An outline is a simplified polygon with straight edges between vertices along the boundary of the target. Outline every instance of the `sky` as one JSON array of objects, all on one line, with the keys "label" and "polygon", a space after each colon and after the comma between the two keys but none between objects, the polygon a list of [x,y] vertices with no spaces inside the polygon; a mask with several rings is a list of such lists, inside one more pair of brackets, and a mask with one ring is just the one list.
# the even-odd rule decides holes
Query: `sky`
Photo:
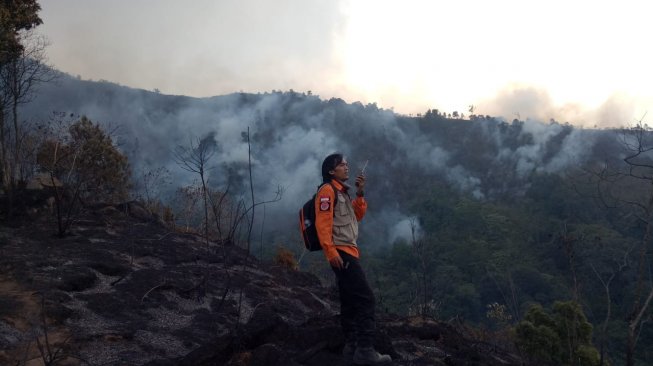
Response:
[{"label": "sky", "polygon": [[471,105],[477,114],[547,121],[551,119],[589,127],[610,127],[650,121],[653,111],[653,73],[650,69],[651,47],[648,29],[653,8],[651,1],[512,0],[402,1],[368,0],[192,0],[41,0],[43,25],[38,30],[49,38],[48,59],[57,69],[86,79],[111,81],[135,88],[157,89],[166,94],[206,97],[242,91],[255,93],[275,90],[309,92],[326,99],[334,97],[350,102],[373,103],[401,114],[418,114],[430,109],[468,114]]}]

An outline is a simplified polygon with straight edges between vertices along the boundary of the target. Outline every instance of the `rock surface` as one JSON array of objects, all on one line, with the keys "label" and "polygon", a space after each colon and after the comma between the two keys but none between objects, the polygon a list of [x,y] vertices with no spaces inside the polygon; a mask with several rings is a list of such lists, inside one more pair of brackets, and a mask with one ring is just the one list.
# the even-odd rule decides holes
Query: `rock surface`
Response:
[{"label": "rock surface", "polygon": [[[101,205],[88,210],[77,220],[70,235],[62,239],[55,237],[53,219],[43,216],[19,227],[0,227],[0,364],[19,364],[49,357],[53,364],[86,365],[347,365],[340,355],[344,341],[339,329],[337,292],[332,288],[323,287],[316,276],[260,262],[238,247],[207,244],[198,236],[171,230],[132,201],[122,205]],[[522,365],[520,359],[490,344],[470,340],[459,331],[463,328],[436,321],[385,315],[378,319],[377,349],[394,357],[393,365]],[[37,339],[44,350],[39,353]]]}]

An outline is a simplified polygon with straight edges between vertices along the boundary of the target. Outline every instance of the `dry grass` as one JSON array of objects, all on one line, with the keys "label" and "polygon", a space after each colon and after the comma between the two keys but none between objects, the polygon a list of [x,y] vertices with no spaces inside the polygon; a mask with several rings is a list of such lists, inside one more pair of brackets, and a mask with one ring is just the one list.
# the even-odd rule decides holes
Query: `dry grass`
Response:
[{"label": "dry grass", "polygon": [[274,259],[275,263],[285,268],[293,270],[298,270],[299,266],[297,261],[293,253],[293,252],[282,246],[278,246]]},{"label": "dry grass", "polygon": [[[43,319],[41,315],[41,299],[39,294],[24,289],[16,282],[4,276],[0,276],[0,291],[3,295],[4,304],[13,304],[12,306],[4,307],[0,313],[0,320],[15,329],[17,334],[20,334],[20,340],[8,348],[0,350],[0,364],[7,365],[40,365],[44,364],[36,343],[36,336],[43,345],[46,341],[43,332]],[[63,347],[69,337],[66,329],[52,326],[50,319],[46,319],[48,326],[48,345],[54,350]],[[77,365],[80,361],[63,356],[58,359],[57,365]]]}]

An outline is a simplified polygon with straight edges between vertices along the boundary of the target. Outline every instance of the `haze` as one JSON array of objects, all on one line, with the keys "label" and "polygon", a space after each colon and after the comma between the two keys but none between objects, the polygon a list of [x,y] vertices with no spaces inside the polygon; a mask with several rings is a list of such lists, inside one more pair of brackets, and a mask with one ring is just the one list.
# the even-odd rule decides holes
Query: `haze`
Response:
[{"label": "haze", "polygon": [[56,68],[85,79],[104,79],[133,87],[200,97],[219,95],[236,91],[257,92],[280,90],[312,91],[323,98],[338,97],[350,102],[376,103],[380,107],[406,114],[422,113],[430,108],[467,113],[470,105],[475,105],[475,113],[500,116],[565,121],[580,125],[601,127],[625,125],[644,118],[653,105],[653,75],[648,69],[651,48],[646,29],[653,5],[645,1],[479,1],[473,0],[438,2],[426,1],[317,0],[313,1],[196,0],[188,2],[153,0],[50,0],[41,2],[44,24],[38,30],[50,39],[49,60]]}]

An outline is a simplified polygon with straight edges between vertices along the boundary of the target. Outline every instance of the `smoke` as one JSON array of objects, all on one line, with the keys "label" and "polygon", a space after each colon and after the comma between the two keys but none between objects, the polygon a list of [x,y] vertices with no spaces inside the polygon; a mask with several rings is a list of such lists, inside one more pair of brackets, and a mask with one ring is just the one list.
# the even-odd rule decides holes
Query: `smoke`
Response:
[{"label": "smoke", "polygon": [[321,1],[279,0],[272,2],[249,0],[196,0],[191,3],[168,0],[158,0],[155,7],[146,2],[110,2],[70,0],[42,1],[44,24],[40,28],[53,42],[48,56],[58,68],[88,78],[109,80],[153,90],[197,96],[206,96],[240,90],[267,90],[271,87],[286,89],[301,86],[308,89],[324,88],[331,71],[339,67],[334,55],[335,39],[345,27],[340,1]]},{"label": "smoke", "polygon": [[552,99],[546,90],[537,88],[532,86],[525,86],[511,85],[499,91],[493,99],[488,101],[482,102],[478,109],[483,113],[495,116],[503,116],[510,119],[524,119],[528,117],[540,120],[545,120],[549,118],[554,118],[554,109]]},{"label": "smoke", "polygon": [[623,126],[628,125],[635,121],[623,120],[623,116],[633,116],[637,112],[635,102],[631,99],[619,94],[615,94],[605,101],[597,110],[595,118],[596,123],[595,126],[601,128]]},{"label": "smoke", "polygon": [[396,223],[391,229],[389,233],[389,242],[392,243],[396,242],[397,240],[401,240],[405,241],[409,243],[414,240],[418,240],[422,238],[423,232],[420,225],[417,217],[412,216],[402,218],[400,217],[396,218]]},{"label": "smoke", "polygon": [[629,118],[628,116],[643,116],[646,111],[638,110],[639,106],[650,104],[650,100],[643,100],[621,93],[615,93],[607,97],[604,101],[593,106],[583,105],[579,103],[565,103],[561,105],[556,104],[546,89],[533,86],[511,84],[498,91],[494,97],[479,102],[475,109],[480,113],[503,117],[508,120],[519,119],[532,119],[538,121],[559,121],[572,123],[576,126],[595,128],[612,128],[624,126],[634,122],[623,118]]},{"label": "smoke", "polygon": [[[410,209],[401,198],[408,191],[434,180],[446,183],[461,193],[482,200],[491,199],[497,191],[516,194],[518,187],[505,184],[504,176],[515,176],[515,185],[525,182],[532,172],[559,172],[586,159],[594,144],[595,134],[556,123],[543,123],[532,120],[510,123],[499,120],[486,120],[481,122],[432,120],[422,121],[401,117],[373,105],[349,104],[337,99],[324,101],[315,96],[293,93],[236,94],[202,99],[165,95],[122,87],[114,84],[91,82],[64,77],[58,83],[45,85],[33,103],[20,112],[26,119],[44,119],[50,111],[73,112],[105,125],[120,126],[116,140],[129,157],[133,170],[139,172],[165,167],[171,172],[173,185],[177,187],[190,184],[196,177],[180,168],[174,161],[172,152],[176,146],[188,146],[198,139],[213,139],[217,152],[209,164],[209,184],[219,189],[230,183],[230,191],[249,203],[248,161],[250,157],[246,140],[248,127],[250,132],[252,168],[256,201],[272,199],[280,186],[285,190],[282,200],[266,206],[266,228],[276,232],[285,232],[290,242],[297,242],[296,213],[300,206],[314,194],[321,181],[320,166],[324,157],[336,151],[346,153],[354,170],[367,160],[369,210],[362,228],[362,240],[380,245],[409,237],[411,217]],[[534,92],[521,100],[529,103],[541,95]]]},{"label": "smoke", "polygon": [[484,198],[484,194],[482,192],[480,186],[482,180],[474,176],[461,166],[458,165],[448,170],[446,177],[448,181],[456,186],[462,191],[470,192],[476,199],[480,199]]},{"label": "smoke", "polygon": [[540,168],[540,170],[549,173],[555,173],[572,166],[579,166],[589,158],[596,143],[597,133],[585,132],[583,130],[575,129],[570,134],[565,137],[563,142],[559,151],[550,161]]},{"label": "smoke", "polygon": [[531,144],[520,146],[515,152],[517,159],[516,171],[519,176],[525,176],[538,168],[542,165],[542,159],[544,155],[545,144],[554,136],[559,134],[563,128],[559,125],[555,124],[551,125],[547,125],[529,120],[524,123],[522,130],[522,134],[527,136],[532,140]]}]

